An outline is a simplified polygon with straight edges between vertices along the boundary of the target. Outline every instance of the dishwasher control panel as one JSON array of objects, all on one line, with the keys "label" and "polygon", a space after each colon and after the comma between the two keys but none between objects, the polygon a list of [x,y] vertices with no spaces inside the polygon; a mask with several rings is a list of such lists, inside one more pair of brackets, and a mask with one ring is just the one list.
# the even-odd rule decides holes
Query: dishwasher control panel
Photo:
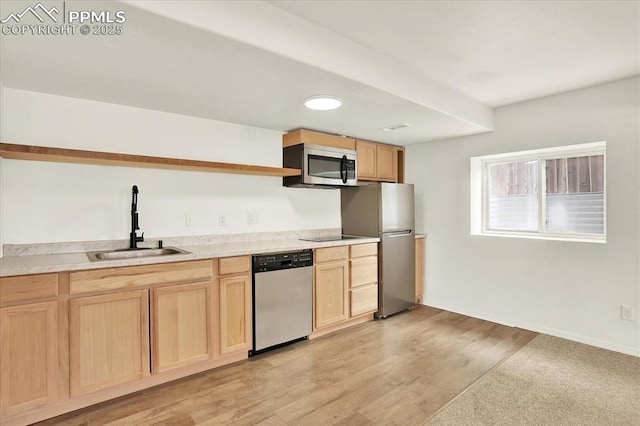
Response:
[{"label": "dishwasher control panel", "polygon": [[304,267],[313,265],[313,251],[310,249],[306,249],[298,251],[273,253],[259,254],[253,256],[253,272],[256,273],[295,268]]}]

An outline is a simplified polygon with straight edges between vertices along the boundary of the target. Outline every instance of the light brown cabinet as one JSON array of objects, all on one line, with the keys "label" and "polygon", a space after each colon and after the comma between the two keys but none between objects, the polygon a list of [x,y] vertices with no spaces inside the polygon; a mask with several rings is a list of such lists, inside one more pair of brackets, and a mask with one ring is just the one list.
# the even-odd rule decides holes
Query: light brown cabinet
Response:
[{"label": "light brown cabinet", "polygon": [[350,248],[350,317],[352,318],[367,314],[371,314],[377,311],[378,307],[378,268],[377,243],[368,243],[370,244],[352,245]]},{"label": "light brown cabinet", "polygon": [[252,348],[252,286],[250,273],[251,265],[249,256],[236,256],[238,257],[223,258],[219,259],[219,272],[220,276],[218,280],[219,320],[220,354],[225,355],[240,351],[245,353]]},{"label": "light brown cabinet", "polygon": [[357,161],[357,171],[359,180],[371,179],[373,180],[377,179],[377,144],[375,143],[358,140],[356,141]]},{"label": "light brown cabinet", "polygon": [[51,301],[4,308],[0,309],[0,363],[1,367],[0,384],[0,413],[2,417],[49,404],[57,400],[58,394],[59,368],[58,363],[58,335],[57,302]]},{"label": "light brown cabinet", "polygon": [[377,243],[336,247],[320,248],[315,250],[314,282],[314,302],[313,323],[314,334],[319,335],[371,319],[378,306],[378,280]]},{"label": "light brown cabinet", "polygon": [[286,147],[303,143],[317,145],[329,146],[337,148],[353,150],[355,149],[355,139],[347,137],[319,132],[303,129],[298,129],[289,132],[283,135],[283,148]]},{"label": "light brown cabinet", "polygon": [[348,319],[347,302],[348,276],[348,262],[345,260],[331,262],[320,264],[316,264],[315,270],[314,313],[315,311],[314,324],[316,330]]},{"label": "light brown cabinet", "polygon": [[19,424],[30,423],[135,391],[247,358],[252,342],[252,293],[250,256],[235,256],[226,258],[10,277],[0,277],[0,423]]},{"label": "light brown cabinet", "polygon": [[314,280],[314,310],[313,314],[314,322],[314,331],[349,319],[348,304],[349,274],[348,249],[347,246],[316,249],[315,253]]},{"label": "light brown cabinet", "polygon": [[283,135],[283,148],[302,143],[329,146],[357,151],[357,175],[358,180],[404,183],[404,148],[370,141],[358,140],[354,138],[302,129],[297,129]]},{"label": "light brown cabinet", "polygon": [[213,341],[213,291],[211,282],[196,283],[156,288],[151,289],[152,370],[154,374],[175,368],[181,367],[209,359],[214,355]]},{"label": "light brown cabinet", "polygon": [[149,357],[149,310],[148,290],[138,290],[78,298],[69,300],[70,328],[70,396],[77,396],[103,389],[119,384],[141,379],[150,374]]},{"label": "light brown cabinet", "polygon": [[377,179],[383,181],[398,182],[397,164],[398,160],[397,156],[398,150],[396,147],[378,144],[376,148],[377,158],[376,157],[377,173]]},{"label": "light brown cabinet", "polygon": [[71,396],[77,396],[141,379],[151,373],[156,374],[209,359],[213,354],[213,297],[212,282],[213,270],[211,260],[101,269],[71,272],[69,276],[69,293],[75,296],[100,292],[119,291],[115,293],[85,297],[76,297],[69,300],[70,314],[70,356]]},{"label": "light brown cabinet", "polygon": [[358,180],[364,180],[390,182],[403,182],[403,178],[400,176],[398,155],[400,148],[394,146],[365,141],[360,140],[356,140],[356,150],[358,154]]},{"label": "light brown cabinet", "polygon": [[425,272],[425,248],[426,238],[416,238],[415,243],[415,301],[418,305],[423,303],[424,282]]}]

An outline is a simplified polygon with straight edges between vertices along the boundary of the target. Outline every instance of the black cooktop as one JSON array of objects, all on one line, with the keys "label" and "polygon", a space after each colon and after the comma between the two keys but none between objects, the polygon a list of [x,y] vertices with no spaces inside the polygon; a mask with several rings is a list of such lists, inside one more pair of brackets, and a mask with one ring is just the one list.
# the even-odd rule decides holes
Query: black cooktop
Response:
[{"label": "black cooktop", "polygon": [[357,236],[344,235],[340,236],[327,237],[309,238],[304,238],[298,239],[302,241],[320,242],[324,242],[337,241],[344,240],[357,239],[366,238],[368,237]]}]

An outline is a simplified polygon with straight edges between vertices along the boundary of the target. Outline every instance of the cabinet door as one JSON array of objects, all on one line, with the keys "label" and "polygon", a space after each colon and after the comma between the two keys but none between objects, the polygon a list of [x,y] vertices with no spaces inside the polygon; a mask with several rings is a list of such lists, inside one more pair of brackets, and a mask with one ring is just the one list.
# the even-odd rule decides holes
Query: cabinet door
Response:
[{"label": "cabinet door", "polygon": [[0,416],[5,416],[17,412],[35,408],[55,401],[57,397],[58,353],[57,302],[45,302],[5,308],[0,308]]},{"label": "cabinet door", "polygon": [[376,170],[377,179],[383,181],[397,182],[397,149],[393,147],[385,145],[377,145]]},{"label": "cabinet door", "polygon": [[415,282],[416,303],[422,304],[423,300],[424,284],[425,242],[425,238],[417,238],[415,244],[415,276],[416,284]]},{"label": "cabinet door", "polygon": [[149,363],[149,322],[148,289],[90,297],[70,299],[70,390],[73,397],[119,384],[136,380],[150,374]]},{"label": "cabinet door", "polygon": [[377,144],[363,141],[356,141],[357,161],[357,167],[358,179],[376,179],[377,175],[376,169],[377,163],[376,157],[377,153],[376,148]]},{"label": "cabinet door", "polygon": [[348,287],[348,270],[349,264],[347,260],[342,262],[316,263],[315,268],[314,293],[314,324],[316,330],[348,319],[348,307],[347,303]]},{"label": "cabinet door", "polygon": [[212,330],[213,326],[212,305],[212,285],[209,281],[204,283],[190,284],[164,287],[151,290],[152,334],[152,373],[157,373],[208,359],[213,353],[213,345]]},{"label": "cabinet door", "polygon": [[252,313],[252,295],[251,280],[249,275],[242,275],[240,276],[225,277],[219,279],[220,323],[220,351],[222,355],[240,350],[247,350],[251,349],[252,341],[251,323]]}]

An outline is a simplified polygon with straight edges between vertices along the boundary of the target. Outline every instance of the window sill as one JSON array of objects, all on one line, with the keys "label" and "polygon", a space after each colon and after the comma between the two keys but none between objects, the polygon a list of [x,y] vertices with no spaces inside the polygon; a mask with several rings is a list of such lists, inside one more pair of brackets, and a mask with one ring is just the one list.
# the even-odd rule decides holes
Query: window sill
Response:
[{"label": "window sill", "polygon": [[559,234],[545,234],[520,232],[510,232],[488,231],[480,233],[472,233],[471,236],[493,237],[514,238],[557,241],[564,241],[588,243],[606,244],[606,236],[591,236],[581,235]]}]

